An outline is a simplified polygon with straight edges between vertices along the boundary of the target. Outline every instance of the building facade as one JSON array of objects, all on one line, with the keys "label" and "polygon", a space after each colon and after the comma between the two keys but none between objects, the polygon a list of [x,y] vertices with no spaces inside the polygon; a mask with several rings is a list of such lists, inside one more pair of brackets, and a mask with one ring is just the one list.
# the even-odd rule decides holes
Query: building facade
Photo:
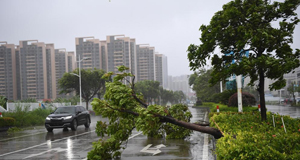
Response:
[{"label": "building facade", "polygon": [[72,72],[76,67],[76,60],[75,53],[73,52],[67,52],[67,56],[68,60],[67,59],[68,63],[67,61],[68,67],[67,65],[68,71],[68,72]]},{"label": "building facade", "polygon": [[81,69],[101,69],[107,72],[118,72],[117,67],[123,65],[129,68],[129,72],[135,75],[135,82],[145,80],[158,80],[164,88],[168,87],[167,59],[164,55],[158,54],[155,58],[155,48],[148,45],[136,44],[136,39],[128,37],[124,35],[113,35],[111,36],[106,36],[106,40],[100,40],[93,37],[79,37],[75,39],[76,52],[67,52],[66,49],[55,49],[54,44],[46,44],[37,40],[29,40],[19,41],[19,45],[9,44],[6,42],[0,42],[0,95],[3,95],[10,100],[19,100],[31,98],[39,100],[44,99],[55,99],[61,97],[67,97],[59,95],[59,86],[58,81],[66,72],[70,72],[79,67],[79,61]]},{"label": "building facade", "polygon": [[160,86],[164,87],[162,88],[167,88],[168,81],[167,64],[167,57],[162,54],[155,54],[155,65],[156,77],[156,81],[159,81],[160,82]]},{"label": "building facade", "polygon": [[59,97],[64,98],[68,97],[64,94],[59,94],[60,90],[58,89],[59,83],[58,83],[61,78],[63,77],[64,73],[70,72],[68,70],[68,54],[65,48],[61,48],[63,49],[55,49],[55,65],[56,77],[55,75],[57,89],[56,92],[56,96]]},{"label": "building facade", "polygon": [[55,51],[54,44],[46,44],[46,61],[47,79],[47,89],[48,99],[56,99],[57,95],[56,97],[57,90],[56,77],[55,59]]},{"label": "building facade", "polygon": [[136,45],[137,54],[137,74],[138,76],[137,81],[150,80],[156,81],[155,65],[155,49],[154,47],[150,47],[148,44],[144,45],[145,44],[138,44],[140,45]]},{"label": "building facade", "polygon": [[16,62],[15,45],[13,44],[7,44],[7,42],[0,42],[0,95],[4,96],[8,99],[15,99],[17,98],[17,94],[16,67]]},{"label": "building facade", "polygon": [[77,67],[79,67],[79,61],[81,64],[81,69],[94,69],[92,68],[102,69],[102,56],[100,50],[101,45],[99,39],[95,39],[94,37],[79,37],[75,39],[76,45],[76,55]]},{"label": "building facade", "polygon": [[43,99],[48,98],[47,83],[47,79],[46,56],[46,50],[45,45],[43,42],[39,42],[36,40],[28,40],[26,41],[20,41],[20,45],[19,43],[20,49],[20,70],[21,92],[21,99],[26,99],[30,98],[39,99]]},{"label": "building facade", "polygon": [[112,71],[113,72],[118,73],[118,71],[117,67],[123,65],[129,68],[130,72],[134,74],[135,74],[136,67],[135,58],[136,51],[135,50],[135,40],[130,38],[131,37],[125,37],[125,35],[114,35],[110,36],[107,36],[106,40],[107,46],[107,62],[106,62],[108,65],[107,70],[108,72]]}]

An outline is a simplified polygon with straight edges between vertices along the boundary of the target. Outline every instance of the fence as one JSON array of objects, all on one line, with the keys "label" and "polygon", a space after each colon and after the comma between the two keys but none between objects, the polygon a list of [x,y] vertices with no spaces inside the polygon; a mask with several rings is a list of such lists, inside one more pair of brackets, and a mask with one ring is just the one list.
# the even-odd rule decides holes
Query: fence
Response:
[{"label": "fence", "polygon": [[5,111],[12,112],[16,109],[17,106],[22,107],[22,109],[23,109],[28,106],[29,111],[31,111],[38,108],[53,108],[53,109],[58,107],[65,106],[70,106],[71,104],[71,102],[66,102],[68,103],[7,103],[7,110]]}]

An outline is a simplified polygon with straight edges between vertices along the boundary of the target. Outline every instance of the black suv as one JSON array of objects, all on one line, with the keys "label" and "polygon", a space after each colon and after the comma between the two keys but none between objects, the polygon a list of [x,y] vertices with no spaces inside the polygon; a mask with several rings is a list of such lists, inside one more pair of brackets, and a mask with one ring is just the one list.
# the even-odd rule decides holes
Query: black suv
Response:
[{"label": "black suv", "polygon": [[82,125],[84,124],[86,128],[89,128],[91,121],[89,111],[87,111],[84,107],[80,106],[66,106],[62,107],[59,107],[52,113],[48,116],[46,117],[45,124],[45,128],[46,128],[48,132],[52,132],[54,128],[65,128],[63,129],[71,128],[74,132],[77,128],[77,126]]}]

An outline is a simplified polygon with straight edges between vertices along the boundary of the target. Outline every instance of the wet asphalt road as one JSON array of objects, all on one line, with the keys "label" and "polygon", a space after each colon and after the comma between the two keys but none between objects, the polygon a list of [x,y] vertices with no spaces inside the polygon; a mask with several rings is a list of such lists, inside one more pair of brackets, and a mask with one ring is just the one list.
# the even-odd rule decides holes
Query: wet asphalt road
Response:
[{"label": "wet asphalt road", "polygon": [[[86,159],[87,154],[92,148],[92,142],[99,140],[101,138],[96,135],[95,130],[96,121],[101,120],[106,120],[98,116],[93,116],[91,125],[89,129],[87,129],[83,126],[79,126],[76,131],[69,130],[64,132],[63,129],[54,129],[53,133],[48,133],[43,126],[41,126],[13,134],[8,134],[5,132],[0,132],[0,160],[14,160],[27,159],[32,160],[47,159],[51,160],[80,159]],[[148,138],[140,133],[141,132],[134,131],[127,143],[127,148],[122,151],[121,159],[124,160],[180,160],[196,160],[215,159],[212,153],[213,145],[213,139],[209,135],[197,132],[194,132],[191,137],[185,140],[166,140],[162,139]],[[269,111],[285,115],[289,115],[294,118],[300,117],[300,107],[276,106],[267,105],[268,112]],[[190,109],[193,115],[192,122],[205,119],[208,120],[207,111],[206,109],[191,108]],[[159,148],[160,153],[154,155],[151,153],[139,152],[149,144],[153,144],[148,150],[157,150],[154,146],[162,144],[166,147]]]},{"label": "wet asphalt road", "polygon": [[[92,122],[90,128],[86,130],[84,126],[79,126],[76,131],[69,130],[64,132],[63,129],[54,129],[52,133],[48,133],[43,126],[38,127],[28,130],[9,135],[5,132],[0,132],[0,159],[8,160],[17,159],[15,160],[24,159],[32,160],[45,159],[53,160],[78,159],[86,159],[87,154],[92,148],[92,142],[96,141],[100,139],[95,132],[96,120],[106,120],[98,116],[92,117]],[[145,160],[149,159],[154,160],[181,159],[179,160],[202,159],[213,159],[212,152],[212,144],[211,139],[207,134],[197,133],[193,133],[189,139],[183,140],[168,140],[148,138],[140,133],[142,132],[134,131],[127,143],[127,148],[122,152],[121,159],[124,160],[138,160],[142,159]],[[152,147],[159,144],[164,144],[166,147],[161,148],[159,154],[155,155],[148,153],[144,153],[140,152],[143,148],[149,144],[153,144]],[[205,118],[208,120],[206,109],[202,110],[203,109],[189,108],[193,114],[192,122]]]},{"label": "wet asphalt road", "polygon": [[83,125],[78,127],[76,131],[69,130],[64,132],[63,129],[54,129],[52,133],[48,133],[44,127],[45,126],[41,126],[24,131],[13,134],[9,134],[5,132],[0,132],[0,159],[6,160],[10,160],[31,159],[31,160],[46,159],[60,160],[67,159],[85,159],[88,153],[92,147],[92,142],[96,141],[100,138],[95,133],[96,120],[105,120],[98,116],[93,116],[91,120],[92,122],[90,128],[86,129]]},{"label": "wet asphalt road", "polygon": [[288,105],[266,105],[267,111],[268,111],[280,114],[281,115],[288,115],[293,118],[300,118],[300,107],[292,107]]},{"label": "wet asphalt road", "polygon": [[[164,139],[148,138],[141,134],[129,140],[127,144],[127,148],[122,152],[121,159],[124,160],[203,160],[213,160],[214,158],[212,153],[213,145],[213,140],[210,135],[198,132],[193,132],[191,136],[187,139],[183,140],[178,140],[170,139],[168,140]],[[199,120],[204,120],[208,121],[208,109],[204,108],[193,108],[191,107],[189,108],[193,115],[191,122],[195,122]],[[156,151],[155,146],[162,144],[166,146],[159,149],[161,152],[156,155],[149,153],[139,152],[149,144],[152,144],[152,149]],[[138,132],[132,134],[138,134]]]}]

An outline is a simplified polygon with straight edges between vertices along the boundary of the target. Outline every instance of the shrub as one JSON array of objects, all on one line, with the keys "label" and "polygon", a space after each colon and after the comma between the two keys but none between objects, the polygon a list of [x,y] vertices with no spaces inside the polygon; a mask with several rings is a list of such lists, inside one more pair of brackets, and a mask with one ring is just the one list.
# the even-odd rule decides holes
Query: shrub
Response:
[{"label": "shrub", "polygon": [[15,119],[10,117],[0,117],[0,127],[7,127],[14,126],[15,123]]},{"label": "shrub", "polygon": [[25,106],[17,105],[14,111],[15,112],[5,112],[4,115],[6,117],[11,117],[15,119],[15,126],[18,127],[24,127],[31,126],[40,125],[44,124],[45,119],[53,110],[50,108],[45,109],[39,108],[32,111],[29,111],[29,105]]},{"label": "shrub", "polygon": [[[256,104],[256,102],[255,97],[251,94],[244,92],[242,94],[242,105],[245,106],[252,106]],[[237,93],[233,94],[229,99],[228,106],[231,107],[238,107],[238,98]]]},{"label": "shrub", "polygon": [[219,93],[220,101],[219,103],[223,104],[228,105],[228,102],[231,96],[236,93],[236,90],[226,90],[221,93]]},{"label": "shrub", "polygon": [[201,105],[202,105],[202,102],[199,98],[196,102],[196,106]]},{"label": "shrub", "polygon": [[300,159],[300,153],[299,155],[300,145],[298,142],[300,141],[300,119],[294,119],[287,116],[283,116],[284,121],[287,133],[285,133],[283,126],[282,128],[281,116],[276,114],[274,119],[276,125],[274,128],[272,123],[273,123],[271,115],[268,111],[267,116],[267,120],[262,123],[259,112],[245,112],[241,113],[227,112],[213,114],[210,120],[212,127],[217,127],[216,124],[220,127],[220,130],[224,133],[224,137],[218,140],[216,146],[216,152],[218,159],[226,160],[239,159],[256,159],[260,160],[269,159],[275,160],[288,159]]}]

